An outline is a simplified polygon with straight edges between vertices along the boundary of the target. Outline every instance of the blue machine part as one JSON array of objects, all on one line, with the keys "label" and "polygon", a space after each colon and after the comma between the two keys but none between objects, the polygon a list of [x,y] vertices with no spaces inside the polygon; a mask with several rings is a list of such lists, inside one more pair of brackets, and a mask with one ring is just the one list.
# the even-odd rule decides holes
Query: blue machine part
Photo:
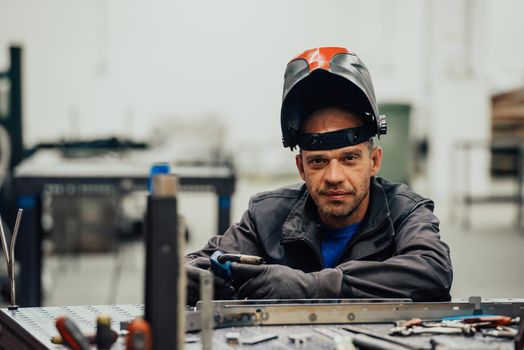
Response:
[{"label": "blue machine part", "polygon": [[170,167],[169,163],[154,163],[151,167],[149,177],[147,183],[149,193],[153,193],[153,177],[158,174],[169,174],[170,172]]},{"label": "blue machine part", "polygon": [[223,278],[227,281],[229,281],[232,279],[231,266],[231,261],[226,261],[222,263],[219,262],[218,259],[222,254],[223,256],[223,252],[219,251],[215,251],[210,257],[211,270],[212,270],[214,274],[219,276]]}]

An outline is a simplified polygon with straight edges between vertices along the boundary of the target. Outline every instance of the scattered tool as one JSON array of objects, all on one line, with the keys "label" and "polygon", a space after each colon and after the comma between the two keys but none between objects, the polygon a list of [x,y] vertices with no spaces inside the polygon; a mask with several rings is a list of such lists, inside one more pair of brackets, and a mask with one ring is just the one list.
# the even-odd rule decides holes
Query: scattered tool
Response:
[{"label": "scattered tool", "polygon": [[427,350],[432,348],[427,346],[401,340],[391,336],[378,334],[374,332],[363,329],[359,327],[352,326],[346,325],[341,328],[352,333],[363,334],[368,336],[374,338],[386,341],[392,344],[398,345],[408,349],[415,350]]},{"label": "scattered tool", "polygon": [[510,317],[498,315],[477,315],[473,316],[455,317],[441,319],[443,322],[462,322],[462,323],[474,325],[478,328],[494,328],[498,326],[508,326],[516,321]]},{"label": "scattered tool", "polygon": [[87,337],[83,334],[72,320],[66,316],[59,316],[56,321],[56,326],[62,338],[64,344],[75,350],[89,350],[90,346]]},{"label": "scattered tool", "polygon": [[496,327],[496,329],[492,330],[483,330],[482,333],[483,336],[487,336],[499,338],[510,339],[514,339],[517,335],[518,331],[515,329],[505,326],[498,326],[500,327]]},{"label": "scattered tool", "polygon": [[15,310],[19,307],[16,304],[16,293],[15,282],[16,278],[15,273],[15,245],[18,233],[20,222],[22,217],[23,209],[19,209],[17,215],[14,228],[11,239],[10,244],[8,249],[6,236],[4,231],[3,224],[1,217],[0,218],[0,228],[1,240],[4,253],[6,259],[8,274],[10,281],[11,304],[8,308],[11,310]]},{"label": "scattered tool", "polygon": [[97,329],[96,332],[96,344],[98,350],[109,350],[114,342],[113,336],[113,332],[111,328],[111,320],[110,316],[105,314],[97,315],[96,324]]},{"label": "scattered tool", "polygon": [[[52,337],[51,338],[51,343],[58,345],[63,345],[64,341],[61,335],[56,335]],[[96,345],[96,333],[93,333],[89,334],[84,334],[88,341],[90,345]],[[111,331],[111,337],[113,344],[118,338],[118,333],[114,331]]]},{"label": "scattered tool", "polygon": [[254,336],[247,338],[241,338],[239,342],[243,345],[253,345],[279,338],[277,334],[269,333],[267,334],[263,334]]},{"label": "scattered tool", "polygon": [[263,258],[257,256],[238,254],[226,254],[220,251],[215,251],[210,257],[211,269],[214,273],[228,281],[232,280],[231,266],[231,262],[236,262],[245,264],[258,265],[263,264],[264,262]]},{"label": "scattered tool", "polygon": [[393,335],[408,336],[414,334],[461,334],[467,336],[474,336],[479,329],[494,328],[498,328],[492,332],[483,332],[484,335],[496,336],[501,337],[509,336],[509,331],[506,327],[516,321],[510,317],[494,315],[482,315],[480,316],[470,316],[446,318],[438,322],[424,322],[417,318],[406,321],[396,322],[396,327],[392,328],[388,334]]},{"label": "scattered tool", "polygon": [[130,323],[128,329],[128,334],[126,338],[126,350],[152,350],[152,337],[151,328],[148,322],[143,319],[137,318]]},{"label": "scattered tool", "polygon": [[397,335],[399,334],[404,335],[404,333],[416,326],[421,326],[423,322],[421,319],[417,318],[413,318],[413,319],[405,321],[406,320],[400,321],[396,321],[395,324],[396,326],[390,330],[389,334],[392,335]]}]

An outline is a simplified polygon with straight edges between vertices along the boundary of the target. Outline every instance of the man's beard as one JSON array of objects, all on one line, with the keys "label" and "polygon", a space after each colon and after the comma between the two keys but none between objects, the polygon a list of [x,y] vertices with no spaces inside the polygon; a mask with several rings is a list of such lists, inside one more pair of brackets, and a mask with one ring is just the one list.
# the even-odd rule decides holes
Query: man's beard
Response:
[{"label": "man's beard", "polygon": [[320,213],[325,216],[336,218],[349,217],[355,213],[368,193],[364,188],[358,194],[355,190],[348,191],[348,197],[345,201],[341,200],[329,200],[321,194],[326,191],[321,189],[315,197],[317,197],[315,202]]}]

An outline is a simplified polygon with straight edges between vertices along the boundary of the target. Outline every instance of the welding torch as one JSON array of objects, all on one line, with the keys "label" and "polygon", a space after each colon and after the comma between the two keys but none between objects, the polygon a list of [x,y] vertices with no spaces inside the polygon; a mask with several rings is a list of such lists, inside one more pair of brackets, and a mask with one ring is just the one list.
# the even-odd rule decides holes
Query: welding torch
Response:
[{"label": "welding torch", "polygon": [[234,254],[224,253],[217,250],[210,257],[211,270],[217,275],[223,278],[228,281],[232,281],[231,264],[233,262],[254,265],[260,265],[264,263],[264,261],[262,257],[250,255],[238,254]]}]

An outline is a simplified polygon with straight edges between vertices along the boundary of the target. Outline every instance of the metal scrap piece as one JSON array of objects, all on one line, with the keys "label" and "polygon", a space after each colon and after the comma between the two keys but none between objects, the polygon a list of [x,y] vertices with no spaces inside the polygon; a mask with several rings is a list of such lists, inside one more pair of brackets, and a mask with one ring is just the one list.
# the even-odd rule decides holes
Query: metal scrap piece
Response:
[{"label": "metal scrap piece", "polygon": [[227,344],[232,345],[238,345],[240,342],[240,333],[238,332],[227,332],[225,335],[226,340]]},{"label": "metal scrap piece", "polygon": [[240,343],[243,345],[252,345],[272,340],[278,338],[278,334],[270,333],[266,334],[263,334],[254,336],[247,338],[240,339]]}]

